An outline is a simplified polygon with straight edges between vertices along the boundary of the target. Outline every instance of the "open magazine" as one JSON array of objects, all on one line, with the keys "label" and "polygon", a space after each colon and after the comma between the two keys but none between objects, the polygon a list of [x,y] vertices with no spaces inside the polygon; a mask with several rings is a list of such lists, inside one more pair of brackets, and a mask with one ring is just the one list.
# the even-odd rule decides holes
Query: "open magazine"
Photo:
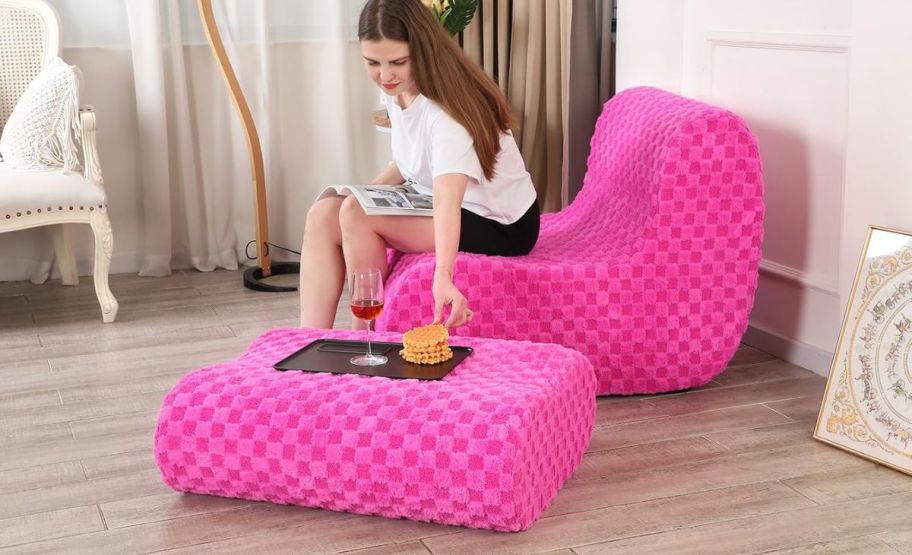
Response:
[{"label": "open magazine", "polygon": [[350,195],[355,196],[367,215],[400,215],[431,216],[433,212],[432,196],[421,194],[414,189],[407,183],[399,185],[368,185],[364,184],[350,185],[335,185],[327,187],[321,192],[317,200],[334,195]]}]

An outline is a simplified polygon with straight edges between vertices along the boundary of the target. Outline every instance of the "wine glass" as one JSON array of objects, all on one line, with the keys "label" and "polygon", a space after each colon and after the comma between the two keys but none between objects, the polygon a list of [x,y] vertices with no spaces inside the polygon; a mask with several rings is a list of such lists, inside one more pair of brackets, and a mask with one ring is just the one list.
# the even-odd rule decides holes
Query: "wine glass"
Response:
[{"label": "wine glass", "polygon": [[383,284],[380,270],[371,268],[365,271],[357,271],[351,274],[350,287],[351,310],[354,316],[367,322],[367,354],[353,357],[350,361],[353,365],[364,366],[373,366],[385,364],[389,360],[385,356],[371,354],[370,330],[372,321],[380,315],[383,309]]}]

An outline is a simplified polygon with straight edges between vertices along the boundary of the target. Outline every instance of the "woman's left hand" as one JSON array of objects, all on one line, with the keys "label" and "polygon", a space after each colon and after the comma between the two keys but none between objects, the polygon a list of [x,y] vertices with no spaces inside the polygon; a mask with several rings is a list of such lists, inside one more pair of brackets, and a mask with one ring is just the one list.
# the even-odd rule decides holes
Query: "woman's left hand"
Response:
[{"label": "woman's left hand", "polygon": [[448,328],[464,325],[472,320],[473,312],[468,308],[466,298],[453,283],[452,279],[446,273],[436,272],[434,278],[432,290],[435,304],[434,315],[434,323],[442,322],[443,310],[446,305],[451,305],[451,311],[444,325]]}]

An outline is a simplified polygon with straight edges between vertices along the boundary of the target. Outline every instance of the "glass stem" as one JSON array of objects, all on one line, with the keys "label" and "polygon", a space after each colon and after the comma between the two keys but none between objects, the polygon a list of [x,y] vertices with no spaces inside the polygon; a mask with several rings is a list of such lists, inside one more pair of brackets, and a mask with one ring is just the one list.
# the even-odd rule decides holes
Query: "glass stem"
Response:
[{"label": "glass stem", "polygon": [[367,319],[367,355],[368,359],[372,358],[371,343],[371,336],[370,338],[371,330],[371,325],[372,321]]}]

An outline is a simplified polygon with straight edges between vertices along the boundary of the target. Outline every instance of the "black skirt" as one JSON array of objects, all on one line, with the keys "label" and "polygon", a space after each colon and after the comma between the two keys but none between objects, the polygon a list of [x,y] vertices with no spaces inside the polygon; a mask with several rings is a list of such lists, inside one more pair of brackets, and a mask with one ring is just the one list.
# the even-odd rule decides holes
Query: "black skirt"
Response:
[{"label": "black skirt", "polygon": [[520,256],[528,254],[533,248],[538,238],[540,225],[540,212],[536,201],[519,220],[511,224],[504,224],[478,215],[463,208],[461,212],[461,227],[459,251],[481,254],[505,256]]}]

